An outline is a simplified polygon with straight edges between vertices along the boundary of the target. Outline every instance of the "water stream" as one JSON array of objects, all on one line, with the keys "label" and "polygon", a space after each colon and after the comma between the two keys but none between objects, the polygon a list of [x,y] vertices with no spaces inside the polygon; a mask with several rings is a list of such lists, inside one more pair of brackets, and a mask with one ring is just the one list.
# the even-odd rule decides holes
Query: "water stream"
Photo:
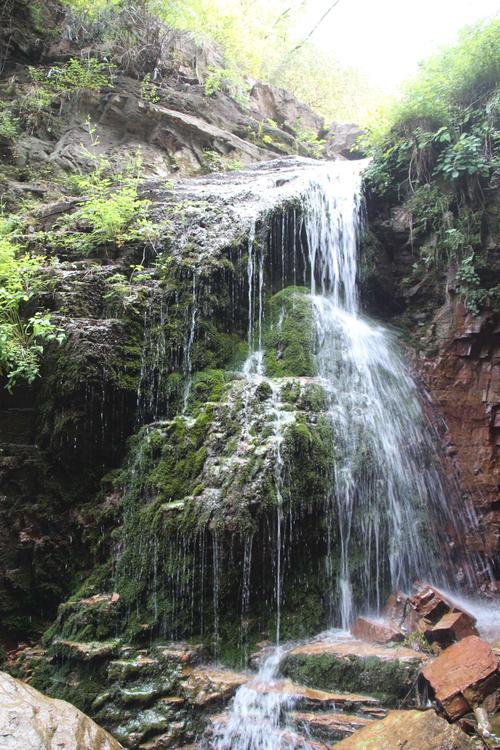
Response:
[{"label": "water stream", "polygon": [[297,736],[286,720],[287,712],[293,709],[295,700],[287,691],[285,682],[279,677],[279,664],[283,654],[282,648],[277,647],[264,659],[258,672],[252,680],[238,689],[233,702],[230,713],[214,724],[211,747],[215,750],[279,750],[313,750],[306,738]]}]

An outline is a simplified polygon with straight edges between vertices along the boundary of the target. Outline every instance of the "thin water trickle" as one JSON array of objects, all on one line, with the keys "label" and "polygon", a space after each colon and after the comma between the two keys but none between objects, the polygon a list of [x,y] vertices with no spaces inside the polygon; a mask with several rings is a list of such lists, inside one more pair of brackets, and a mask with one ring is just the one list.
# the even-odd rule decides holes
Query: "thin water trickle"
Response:
[{"label": "thin water trickle", "polygon": [[195,336],[198,311],[197,298],[197,276],[196,271],[193,271],[192,288],[191,316],[190,320],[189,333],[187,341],[185,361],[184,369],[185,383],[183,399],[183,406],[182,413],[186,413],[191,389],[192,373],[192,352]]}]

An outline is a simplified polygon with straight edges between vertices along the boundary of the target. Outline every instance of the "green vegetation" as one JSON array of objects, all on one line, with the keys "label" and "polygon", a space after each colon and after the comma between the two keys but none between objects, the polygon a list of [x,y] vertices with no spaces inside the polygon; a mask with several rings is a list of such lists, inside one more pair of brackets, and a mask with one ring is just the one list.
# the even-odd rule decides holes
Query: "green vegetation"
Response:
[{"label": "green vegetation", "polygon": [[29,70],[32,81],[36,83],[39,89],[54,97],[84,89],[98,91],[111,83],[110,75],[113,67],[108,64],[101,62],[94,58],[88,57],[81,59],[72,58],[65,64],[53,66],[49,69],[30,67]]},{"label": "green vegetation", "polygon": [[[66,222],[71,231],[69,240],[71,245],[82,252],[87,253],[97,246],[113,243],[120,247],[127,241],[132,241],[153,230],[153,226],[148,222],[147,211],[150,201],[139,198],[138,191],[139,175],[110,175],[106,173],[106,163],[101,162],[95,172],[74,179],[83,197],[79,208],[75,213],[69,216]],[[90,231],[74,232],[78,226],[90,228]]]},{"label": "green vegetation", "polygon": [[343,656],[332,653],[298,653],[287,656],[282,665],[283,674],[300,684],[311,686],[317,689],[358,691],[378,698],[387,706],[397,706],[413,686],[420,670],[420,665],[417,658],[412,662],[402,662],[395,658],[385,661],[375,656],[361,657],[351,655]]},{"label": "green vegetation", "polygon": [[[63,215],[51,231],[35,236],[39,243],[44,243],[59,253],[65,251],[77,256],[91,255],[106,247],[121,248],[126,242],[136,242],[155,248],[157,243],[171,229],[168,221],[153,222],[149,215],[150,200],[140,197],[139,191],[143,179],[140,153],[122,170],[115,170],[107,159],[95,157],[89,153],[96,167],[89,174],[72,176],[71,181],[73,186],[78,192],[80,197],[75,211]],[[118,278],[114,280],[114,298],[124,287],[119,288]]]},{"label": "green vegetation", "polygon": [[266,372],[272,377],[297,376],[311,376],[315,374],[315,368],[313,354],[313,326],[311,301],[306,288],[296,287],[288,287],[275,294],[269,302],[269,323],[264,340],[266,353],[265,358]]},{"label": "green vegetation", "polygon": [[[39,257],[32,257],[23,250],[23,246],[18,241],[20,227],[15,218],[0,218],[0,374],[7,378],[7,387],[10,391],[17,381],[24,380],[30,383],[39,375],[40,361],[45,343],[56,340],[61,343],[64,337],[63,333],[51,320],[49,314],[36,311],[28,304],[33,300],[37,287],[37,273],[43,260]],[[31,311],[24,316],[21,311],[23,307]]]},{"label": "green vegetation", "polygon": [[455,46],[444,49],[426,62],[417,78],[408,85],[401,100],[380,111],[370,127],[366,142],[373,161],[367,172],[372,192],[384,199],[403,200],[405,213],[409,220],[412,240],[419,248],[413,283],[426,269],[441,270],[453,262],[457,263],[459,289],[472,312],[476,313],[486,306],[497,307],[500,303],[500,279],[481,240],[482,217],[487,208],[488,188],[493,175],[500,165],[500,89],[500,19],[465,28]]}]

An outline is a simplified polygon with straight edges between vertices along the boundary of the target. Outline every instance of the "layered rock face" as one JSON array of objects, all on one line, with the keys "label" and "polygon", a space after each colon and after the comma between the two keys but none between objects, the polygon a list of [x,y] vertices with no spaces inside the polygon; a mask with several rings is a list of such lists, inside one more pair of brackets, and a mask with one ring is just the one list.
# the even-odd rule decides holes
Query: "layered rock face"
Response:
[{"label": "layered rock face", "polygon": [[[414,272],[415,258],[435,241],[431,233],[413,236],[411,211],[372,196],[368,200],[368,231],[366,236],[363,284],[367,308],[402,327],[407,339],[415,371],[428,395],[428,412],[443,443],[450,475],[459,483],[465,495],[472,499],[479,524],[476,532],[473,521],[466,541],[470,550],[478,554],[477,564],[483,575],[485,590],[495,593],[499,574],[498,564],[499,532],[498,502],[500,483],[499,449],[500,371],[500,339],[498,314],[493,308],[473,315],[458,290],[457,267],[454,263],[442,271],[429,270],[417,278]],[[486,188],[481,241],[489,258],[488,287],[498,283],[498,191],[493,183]]]},{"label": "layered rock face", "polygon": [[[311,153],[296,130],[301,126],[327,138],[327,156],[352,156],[354,127],[332,127],[328,136],[320,118],[284,92],[257,84],[246,107],[224,89],[207,96],[202,75],[219,61],[217,50],[197,46],[189,37],[172,33],[161,47],[145,45],[145,57],[128,59],[107,86],[68,95],[20,132],[16,145],[1,141],[7,206],[14,211],[20,196],[40,196],[43,203],[28,212],[26,247],[55,257],[42,268],[43,283],[36,302],[50,310],[66,338],[45,348],[40,380],[1,398],[0,597],[3,639],[9,651],[22,635],[33,639],[58,614],[39,646],[11,650],[9,662],[18,673],[51,695],[68,698],[99,721],[126,747],[153,750],[219,742],[230,718],[219,715],[249,676],[206,663],[214,658],[240,669],[260,639],[302,639],[349,618],[361,607],[380,607],[394,577],[404,580],[427,566],[437,575],[445,558],[465,585],[494,573],[494,445],[497,408],[495,322],[490,316],[473,325],[448,287],[448,303],[436,313],[434,297],[429,301],[417,364],[435,399],[429,413],[441,430],[440,415],[448,415],[448,461],[459,471],[481,514],[483,538],[445,490],[410,379],[403,369],[390,347],[380,347],[377,362],[365,354],[377,339],[358,337],[357,361],[344,362],[350,331],[327,299],[315,307],[310,290],[337,272],[317,250],[333,237],[345,249],[346,227],[331,221],[346,195],[338,193],[339,204],[315,202],[317,224],[307,226],[305,196],[318,166],[311,159],[284,156]],[[355,633],[390,646],[344,637],[295,646],[281,661],[286,678],[247,688],[290,714],[288,746],[322,748],[386,715],[386,708],[419,703],[414,682],[431,657],[408,648],[407,633],[362,618]],[[102,155],[113,173],[133,154],[141,146],[143,175],[137,197],[149,220],[137,233],[89,245],[90,225],[75,217],[84,200],[73,192],[67,174],[92,170]],[[382,237],[364,256],[363,299],[370,311],[407,322],[414,335],[420,324],[420,287],[405,297],[399,284],[411,259],[404,236],[377,214],[371,229]],[[39,62],[45,74],[79,53],[83,39],[51,39],[36,46],[33,32],[22,34],[22,18],[14,14],[3,86],[10,106],[30,90],[26,62]],[[424,635],[441,645],[476,631],[467,615],[450,606],[422,616]],[[431,716],[428,729],[410,714],[411,726],[403,738],[417,747],[433,736],[466,748],[464,737]],[[360,377],[382,372],[380,392],[358,388]],[[385,415],[397,416],[406,400],[411,405],[395,434]],[[351,292],[355,289],[355,256],[345,253]],[[471,531],[465,563],[461,545],[464,517]],[[399,481],[388,485],[383,472],[388,456]],[[60,7],[48,5],[47,23],[57,29]],[[326,349],[322,371],[317,360],[324,340],[344,342]],[[390,403],[370,433],[372,409]],[[389,452],[394,434],[406,459]],[[153,89],[143,78],[154,70],[160,71]],[[79,250],[66,241],[71,233],[83,240]],[[463,427],[477,419],[472,441]],[[468,395],[463,407],[456,406],[456,393]],[[356,308],[356,332],[364,326]],[[53,731],[49,714],[43,731]],[[339,293],[347,296],[347,275]]]}]

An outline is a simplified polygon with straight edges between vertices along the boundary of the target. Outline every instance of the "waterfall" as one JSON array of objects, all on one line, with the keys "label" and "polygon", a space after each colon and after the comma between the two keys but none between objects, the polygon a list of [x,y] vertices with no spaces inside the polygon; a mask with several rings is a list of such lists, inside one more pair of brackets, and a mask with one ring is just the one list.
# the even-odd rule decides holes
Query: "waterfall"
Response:
[{"label": "waterfall", "polygon": [[433,457],[433,447],[418,398],[416,386],[404,363],[393,335],[382,326],[361,315],[356,284],[361,205],[361,174],[364,162],[349,162],[319,170],[305,196],[305,224],[311,273],[311,294],[314,314],[315,354],[318,374],[327,395],[335,442],[336,456],[331,493],[335,506],[327,521],[336,525],[340,539],[340,564],[336,581],[337,592],[331,592],[331,601],[337,599],[341,627],[348,628],[354,615],[352,547],[363,548],[363,571],[358,577],[358,599],[367,607],[380,609],[384,578],[395,589],[407,590],[418,577],[441,580],[430,525],[431,515],[439,513],[442,520],[450,517],[445,491]]},{"label": "waterfall", "polygon": [[[364,162],[343,162],[320,166],[309,176],[302,194],[302,218],[307,245],[317,376],[327,398],[327,413],[334,438],[335,464],[327,481],[326,521],[327,525],[326,598],[331,604],[331,622],[348,629],[358,608],[379,610],[386,587],[408,590],[418,576],[441,582],[432,518],[438,516],[443,530],[453,522],[433,452],[433,444],[418,397],[416,385],[403,361],[393,333],[361,313],[356,283],[358,246],[361,218],[361,178]],[[287,725],[286,712],[292,706],[284,688],[280,690],[279,665],[283,650],[279,643],[283,582],[283,507],[282,414],[279,401],[280,388],[263,371],[262,335],[253,333],[254,320],[262,327],[262,275],[255,272],[254,233],[249,244],[249,356],[242,371],[247,379],[267,380],[271,386],[275,436],[276,542],[274,566],[277,645],[251,681],[237,691],[228,715],[215,726],[210,746],[219,750],[269,750],[276,748],[311,748],[306,738],[293,736],[293,729]],[[280,248],[283,287],[285,283],[285,232],[283,223]],[[333,560],[334,540],[338,541],[340,560]],[[256,315],[255,299],[260,309]]]},{"label": "waterfall", "polygon": [[231,711],[226,719],[215,723],[213,730],[214,736],[209,746],[215,750],[279,750],[313,750],[311,744],[303,737],[297,737],[293,729],[286,724],[286,713],[294,707],[294,698],[287,691],[286,683],[279,678],[279,664],[284,652],[279,647],[264,659],[258,672],[252,680],[238,689],[234,699]]}]

